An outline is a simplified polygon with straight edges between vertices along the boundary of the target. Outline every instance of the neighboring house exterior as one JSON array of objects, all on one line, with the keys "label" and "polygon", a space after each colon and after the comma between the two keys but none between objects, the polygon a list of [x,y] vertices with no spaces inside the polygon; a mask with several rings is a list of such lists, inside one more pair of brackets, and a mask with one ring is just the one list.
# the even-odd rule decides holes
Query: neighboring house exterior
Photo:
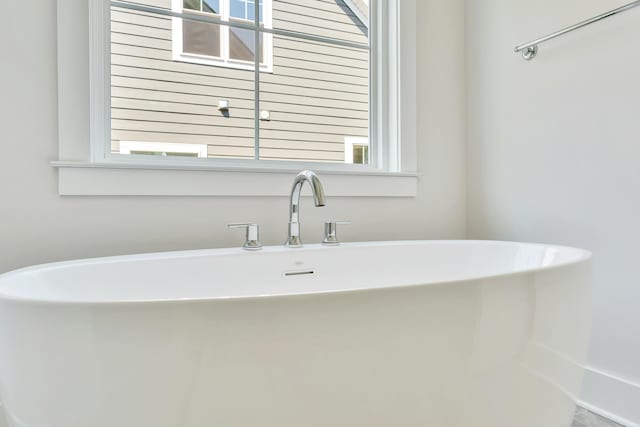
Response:
[{"label": "neighboring house exterior", "polygon": [[[157,154],[228,158],[254,158],[254,97],[253,36],[251,31],[222,29],[217,25],[162,16],[114,7],[111,14],[112,153]],[[263,53],[260,77],[260,159],[269,159],[366,163],[369,125],[369,58],[367,50],[272,35],[263,38]],[[260,0],[266,10],[262,13],[273,28],[308,33],[366,44],[368,40],[368,9],[366,0]],[[195,13],[210,13],[223,1],[231,13],[239,14],[236,0],[136,0],[144,5],[189,12],[184,6],[192,7]],[[221,101],[228,101],[229,110],[218,110]],[[249,11],[252,0],[244,0]],[[252,13],[244,18],[254,19]]]}]

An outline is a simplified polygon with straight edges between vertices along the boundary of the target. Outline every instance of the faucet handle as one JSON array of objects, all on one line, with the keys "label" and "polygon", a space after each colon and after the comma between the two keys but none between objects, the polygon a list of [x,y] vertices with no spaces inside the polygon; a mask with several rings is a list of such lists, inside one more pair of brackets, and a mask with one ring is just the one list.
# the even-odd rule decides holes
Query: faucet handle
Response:
[{"label": "faucet handle", "polygon": [[232,223],[227,225],[229,229],[244,228],[246,229],[246,239],[243,248],[246,250],[259,250],[263,247],[259,239],[259,225],[255,223]]},{"label": "faucet handle", "polygon": [[337,238],[337,225],[346,225],[351,224],[351,221],[327,221],[324,225],[324,230],[325,234],[324,239],[322,243],[325,245],[339,245],[340,242]]}]

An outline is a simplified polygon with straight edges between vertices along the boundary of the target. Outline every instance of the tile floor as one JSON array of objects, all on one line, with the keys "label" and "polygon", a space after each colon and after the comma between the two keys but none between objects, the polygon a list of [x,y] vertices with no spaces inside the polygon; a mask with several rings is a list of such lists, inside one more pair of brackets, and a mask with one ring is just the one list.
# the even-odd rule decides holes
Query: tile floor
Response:
[{"label": "tile floor", "polygon": [[572,427],[623,427],[623,426],[600,416],[592,413],[582,408],[578,408],[576,412],[575,418]]}]

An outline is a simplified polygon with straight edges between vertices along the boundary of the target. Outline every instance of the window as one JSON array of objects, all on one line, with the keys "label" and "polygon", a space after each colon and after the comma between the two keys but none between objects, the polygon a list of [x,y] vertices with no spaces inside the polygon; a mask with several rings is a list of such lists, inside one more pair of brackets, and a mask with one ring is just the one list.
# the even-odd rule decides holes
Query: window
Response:
[{"label": "window", "polygon": [[[173,60],[207,65],[227,67],[248,70],[253,70],[256,52],[254,31],[250,29],[234,27],[226,25],[174,17],[172,20]],[[172,0],[172,11],[194,17],[199,16],[215,18],[223,22],[231,22],[236,24],[254,26],[256,7],[254,0]],[[269,72],[272,70],[272,34],[262,33],[260,37],[260,70]],[[271,29],[271,8],[272,0],[259,0],[259,15],[261,28]]]},{"label": "window", "polygon": [[[240,161],[339,164],[350,167],[371,165],[369,150],[361,150],[356,162],[345,154],[345,137],[369,138],[371,102],[369,23],[361,10],[368,10],[369,0],[306,0],[293,3],[283,0],[137,0],[135,1],[111,1],[109,27],[111,63],[110,84],[110,146],[105,149],[105,158],[120,160],[126,156],[142,159],[149,150],[123,151],[121,141],[138,141],[157,144],[202,144],[207,146],[206,157],[217,162]],[[168,150],[165,158],[180,161],[179,150]],[[359,4],[356,15],[355,2]]]},{"label": "window", "polygon": [[[173,4],[173,0],[58,0],[59,160],[52,163],[59,169],[60,194],[186,195],[281,195],[287,190],[273,185],[301,168],[313,168],[336,182],[331,195],[396,196],[415,195],[415,2],[351,0],[262,1],[262,24],[256,25],[255,14],[260,14],[261,1],[230,3],[209,1]],[[227,58],[242,62],[238,55],[225,57],[223,39],[229,30],[241,29],[253,32],[256,51],[263,51],[262,64],[245,60],[246,69],[173,59],[177,40],[184,51],[184,28],[174,37],[176,19],[181,24],[194,22],[219,26],[219,32],[209,31],[209,43],[187,42],[187,51],[206,60]],[[89,48],[76,31],[90,22]],[[363,138],[368,143],[346,150],[347,138]],[[272,71],[263,69],[272,56]],[[139,148],[123,149],[128,143],[137,144]],[[250,23],[250,7],[254,8],[254,23]],[[267,55],[267,44],[271,43],[272,55]],[[194,151],[189,151],[190,144],[201,147]],[[171,144],[182,144],[185,152]]]}]

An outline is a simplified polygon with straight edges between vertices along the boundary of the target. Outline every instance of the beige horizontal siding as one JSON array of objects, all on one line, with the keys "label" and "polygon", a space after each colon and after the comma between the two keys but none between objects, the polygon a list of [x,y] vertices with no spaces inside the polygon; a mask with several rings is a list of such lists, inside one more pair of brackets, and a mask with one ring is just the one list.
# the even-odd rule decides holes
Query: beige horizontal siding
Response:
[{"label": "beige horizontal siding", "polygon": [[[352,67],[342,64],[337,65],[321,61],[320,58],[308,59],[299,59],[284,57],[279,57],[274,54],[274,68],[273,73],[277,79],[281,74],[284,77],[302,77],[314,80],[332,81],[336,83],[351,82],[355,85],[367,88],[367,78],[362,75],[367,76],[367,69],[360,67]],[[263,80],[270,77],[270,73],[262,73],[261,76]]]},{"label": "beige horizontal siding", "polygon": [[224,147],[213,145],[208,145],[208,157],[237,158],[254,159],[254,151],[253,147],[249,148],[237,147]]},{"label": "beige horizontal siding", "polygon": [[[322,21],[340,24],[345,31],[354,32],[354,24],[358,32],[366,32],[366,28],[353,13],[347,8],[345,9],[333,7],[327,8],[325,3],[319,2],[300,1],[294,0],[292,1],[275,1],[273,5],[273,14],[276,15],[290,14],[305,17],[305,22],[314,23],[314,24]],[[312,17],[314,19],[308,22],[308,17]]]},{"label": "beige horizontal siding", "polygon": [[260,121],[261,136],[269,137],[269,131],[279,132],[278,135],[289,135],[286,139],[301,139],[291,134],[317,134],[325,136],[337,135],[339,138],[345,135],[349,135],[361,137],[366,137],[368,134],[368,130],[363,128],[339,126],[331,123],[327,124],[322,124],[282,122],[275,120],[270,121]]},{"label": "beige horizontal siding", "polygon": [[[171,40],[162,38],[162,39],[121,32],[117,32],[111,31],[111,43],[113,43],[117,46],[132,46],[145,47],[163,50],[170,52],[172,48]],[[130,25],[123,28],[128,28],[128,31],[134,32],[139,28],[134,25]]]},{"label": "beige horizontal siding", "polygon": [[155,132],[178,133],[197,135],[206,135],[226,137],[240,137],[251,138],[254,134],[254,128],[226,126],[200,125],[179,122],[175,123],[156,121],[147,121],[134,119],[111,119],[112,129]]},{"label": "beige horizontal siding", "polygon": [[[171,102],[162,102],[125,98],[113,97],[112,102],[113,110],[134,110],[117,113],[130,117],[136,115],[135,111],[140,111],[147,114],[172,113],[198,117],[199,116],[205,117],[211,120],[229,121],[216,107],[208,105],[186,104]],[[277,111],[267,108],[263,105],[261,109],[271,112],[271,121],[278,123],[284,122],[299,123],[303,121],[307,123],[343,126],[348,127],[362,128],[367,126],[367,117],[361,118],[315,114],[295,113],[288,111]],[[254,120],[254,113],[253,102],[245,104],[232,103],[232,113],[229,118],[241,118]]]},{"label": "beige horizontal siding", "polygon": [[[281,36],[276,36],[273,41],[276,52],[280,57],[300,58],[300,53],[306,57],[310,55],[322,56],[330,63],[342,64],[360,68],[368,68],[368,54],[367,50],[332,45],[315,41],[303,40]],[[148,28],[133,24],[120,24],[117,32],[112,27],[111,40],[114,43],[133,46],[146,47],[165,50],[170,52],[172,48],[170,31],[153,33],[156,37],[147,34]],[[343,63],[344,58],[355,62],[351,65]]]},{"label": "beige horizontal siding", "polygon": [[[363,118],[367,117],[366,107],[361,103],[334,100],[328,103],[323,99],[306,98],[302,96],[297,97],[291,96],[287,97],[287,102],[283,101],[281,96],[276,100],[272,99],[270,94],[262,94],[260,102],[262,109],[295,112],[309,114],[318,114],[343,116],[356,115]],[[144,89],[122,86],[112,86],[112,97],[130,98],[160,101],[164,100],[173,102],[190,104],[209,105],[217,109],[217,99],[229,99],[231,104],[240,106],[251,105],[243,108],[253,108],[253,98],[234,98],[227,96],[218,96],[206,95],[154,89]],[[130,84],[124,81],[120,84]],[[332,114],[325,114],[328,110]]]},{"label": "beige horizontal siding", "polygon": [[[207,115],[200,115],[189,113],[179,113],[125,109],[113,108],[112,119],[118,119],[132,121],[153,122],[157,122],[156,130],[165,130],[164,124],[191,124],[220,127],[221,129],[230,128],[231,135],[235,129],[248,129],[253,133],[254,125],[254,121],[252,113],[249,117],[224,117],[218,112]],[[248,136],[253,136],[251,132]]]},{"label": "beige horizontal siding", "polygon": [[233,147],[240,147],[253,148],[254,144],[253,135],[249,138],[236,136],[232,137],[224,137],[207,134],[187,134],[183,132],[174,133],[139,130],[130,130],[112,129],[112,140],[132,141],[159,142],[176,143],[203,144]]},{"label": "beige horizontal siding", "polygon": [[335,0],[277,0],[277,3],[274,3],[274,8],[280,9],[281,8],[289,9],[293,7],[301,7],[310,12],[318,14],[329,14],[333,15],[333,19],[341,19],[340,17],[336,17],[336,15],[347,15],[349,18],[358,19],[354,12],[347,8],[340,7]]},{"label": "beige horizontal siding", "polygon": [[[223,86],[234,86],[238,88],[249,88],[253,91],[254,85],[253,79],[239,79],[220,75],[187,73],[165,69],[156,68],[154,62],[145,58],[121,56],[112,55],[112,75],[126,77],[132,77],[171,82],[195,84],[218,87]],[[367,80],[359,77],[336,75],[333,81],[329,80],[330,73],[310,72],[301,69],[298,76],[289,77],[287,87],[327,90],[334,92],[341,92],[361,95],[367,98],[368,94]],[[274,67],[274,74],[268,73],[262,73],[260,77],[263,91],[274,91],[269,85],[276,85],[281,86],[282,75]],[[252,72],[242,74],[254,76]]]},{"label": "beige horizontal siding", "polygon": [[310,159],[298,159],[286,158],[276,157],[260,156],[260,160],[266,160],[275,161],[275,160],[288,162],[299,161],[306,161],[318,163],[340,163],[344,160],[341,158],[337,160],[329,160],[316,158]]},{"label": "beige horizontal siding", "polygon": [[284,141],[298,141],[302,142],[306,141],[311,142],[322,142],[334,144],[344,144],[342,136],[345,134],[335,134],[327,132],[322,132],[314,133],[306,131],[290,130],[282,131],[284,130],[279,130],[265,129],[261,127],[260,136],[261,134],[261,141],[264,139],[278,139]]},{"label": "beige horizontal siding", "polygon": [[295,150],[297,149],[311,151],[319,151],[342,152],[342,144],[311,141],[285,140],[278,140],[267,138],[263,138],[261,141],[261,148],[279,148],[291,150]]},{"label": "beige horizontal siding", "polygon": [[[311,100],[327,105],[333,105],[337,101],[343,101],[344,105],[356,107],[366,103],[368,99],[368,95],[309,88],[283,87],[272,84],[262,84],[261,89],[261,97],[266,101],[297,103],[303,104]],[[253,90],[244,88],[226,88],[215,86],[171,82],[148,79],[135,78],[112,75],[112,85],[122,87],[141,89],[160,90],[189,94],[208,95],[221,99],[253,99]]]},{"label": "beige horizontal siding", "polygon": [[[140,119],[121,119],[115,118],[111,120],[113,130],[154,132],[159,133],[181,133],[187,135],[209,135],[217,137],[230,137],[251,138],[254,132],[253,128],[234,126],[217,126],[205,124],[196,124],[180,122],[167,122],[147,121]],[[288,140],[336,143],[334,136],[344,136],[343,127],[315,125],[304,124],[305,129],[279,129],[275,126],[261,126],[261,137],[266,138]],[[348,134],[358,136],[366,136],[366,131],[361,131],[359,135],[354,132]]]},{"label": "beige horizontal siding", "polygon": [[283,13],[282,18],[274,19],[273,26],[276,29],[284,29],[291,31],[329,38],[358,43],[366,44],[366,37],[360,31],[348,31],[342,29],[347,26],[338,25],[332,22],[320,21],[313,20],[314,24],[308,24],[297,21],[301,16],[298,15]]},{"label": "beige horizontal siding", "polygon": [[[340,58],[334,61],[327,62],[325,57],[319,53],[307,54],[304,59],[274,54],[274,73],[261,73],[262,78],[286,79],[289,84],[289,78],[303,78],[312,80],[335,81],[366,87],[368,82],[367,67],[359,63],[353,63],[345,58]],[[253,81],[253,70],[241,70],[222,67],[217,67],[213,73],[209,65],[192,64],[184,62],[175,62],[173,66],[167,65],[161,69],[162,64],[154,64],[152,60],[167,62],[167,58],[171,59],[171,52],[167,50],[128,45],[116,43],[112,43],[112,56],[119,55],[124,58],[117,57],[113,59],[113,63],[118,64],[135,66],[158,70],[170,70],[188,74],[214,75],[231,79]]]},{"label": "beige horizontal siding", "polygon": [[[112,118],[115,126],[116,119],[128,122],[155,122],[155,130],[166,130],[171,132],[169,124],[182,125],[191,125],[214,126],[221,129],[224,135],[230,134],[235,135],[248,129],[253,133],[254,124],[253,117],[235,117],[211,116],[150,111],[117,109],[113,109]],[[367,136],[367,132],[360,127],[350,126],[341,126],[334,123],[312,123],[286,122],[280,120],[260,121],[260,130],[271,130],[289,132],[320,133],[336,133],[340,135],[349,134],[356,136]]]},{"label": "beige horizontal siding", "polygon": [[134,24],[138,26],[159,29],[171,30],[171,24],[172,18],[167,16],[157,15],[150,13],[114,8],[111,12],[111,23],[119,23]]},{"label": "beige horizontal siding", "polygon": [[[209,157],[254,158],[254,72],[172,60],[171,18],[146,13],[114,8],[111,15],[112,131],[113,149],[118,150],[118,141],[135,141],[207,144]],[[260,157],[266,159],[304,160],[340,162],[344,160],[344,136],[366,137],[368,133],[368,51],[287,37],[273,36],[273,73],[260,73],[260,109],[270,111],[271,121],[260,121]],[[289,1],[273,0],[274,27],[363,43],[367,43],[367,29],[346,9],[340,7],[336,1],[313,0]],[[136,0],[140,3],[169,8],[170,0]],[[223,99],[229,101],[231,106],[228,115],[218,111],[217,102]]]},{"label": "beige horizontal siding", "polygon": [[262,148],[261,146],[260,153],[261,159],[286,159],[290,160],[313,161],[320,159],[327,161],[342,162],[344,158],[343,152],[331,152],[306,150],[296,150],[274,149]]},{"label": "beige horizontal siding", "polygon": [[341,24],[330,21],[324,21],[308,16],[303,17],[310,23],[302,23],[298,20],[302,17],[296,14],[281,12],[273,21],[273,28],[280,29],[330,38],[335,39],[366,44],[367,42],[367,37],[353,25]]},{"label": "beige horizontal siding", "polygon": [[[171,37],[171,32],[161,28],[146,27],[139,25],[134,25],[115,21],[111,21],[111,30],[112,34],[115,33],[131,34],[131,30],[132,31],[136,29],[140,30],[140,34],[144,37],[159,39],[166,39],[167,36]],[[170,38],[167,40],[171,40]]]},{"label": "beige horizontal siding", "polygon": [[133,78],[129,77],[112,76],[112,86],[141,89],[157,90],[161,90],[178,93],[204,95],[208,95],[213,98],[222,99],[253,99],[253,91],[249,89],[230,88],[205,86],[189,84],[157,81],[148,79]]}]

